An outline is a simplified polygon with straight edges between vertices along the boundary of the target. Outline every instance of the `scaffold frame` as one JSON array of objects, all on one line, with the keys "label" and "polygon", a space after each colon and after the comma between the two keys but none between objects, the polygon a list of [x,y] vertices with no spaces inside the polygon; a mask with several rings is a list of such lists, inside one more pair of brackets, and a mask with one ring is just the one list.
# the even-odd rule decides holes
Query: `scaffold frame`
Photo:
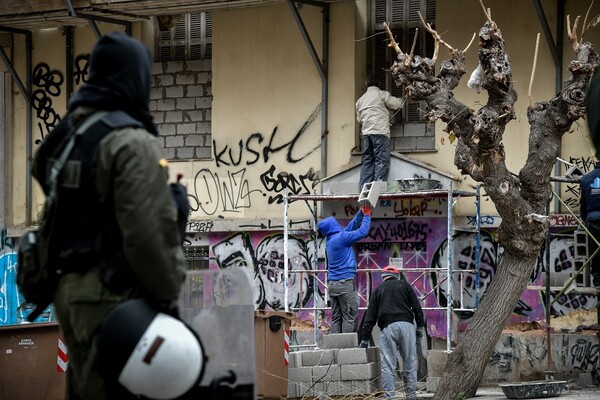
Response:
[{"label": "scaffold frame", "polygon": [[[446,350],[449,354],[452,350],[452,311],[473,311],[479,306],[479,293],[481,230],[480,220],[481,204],[480,186],[477,186],[475,191],[455,190],[451,181],[448,189],[423,190],[413,191],[387,192],[379,194],[379,200],[393,200],[405,198],[438,199],[445,199],[447,203],[447,268],[418,268],[419,272],[446,273],[446,280],[437,280],[436,285],[432,290],[437,290],[447,279],[447,305],[443,307],[431,307],[426,309],[444,310],[446,314]],[[303,233],[315,238],[317,237],[318,203],[351,200],[358,201],[360,194],[289,194],[286,190],[283,195],[284,255],[284,302],[285,312],[291,312],[288,300],[289,294],[288,277],[289,273],[307,273],[303,270],[289,269],[288,239],[290,234]],[[453,225],[453,209],[459,198],[475,197],[475,226],[471,231],[476,234],[475,259],[475,271],[467,269],[463,270],[453,270],[453,233],[456,229]],[[452,289],[453,274],[475,273],[475,308],[464,308],[462,289],[459,301],[460,307],[455,308]],[[312,215],[312,219],[309,229],[301,230],[290,229],[289,208],[291,201],[303,200],[307,205]],[[316,292],[318,288],[318,273],[327,273],[326,265],[323,270],[318,270],[318,240],[312,240],[314,251],[310,261],[312,266],[313,284],[313,298],[316,299]],[[313,303],[313,308],[299,307],[292,311],[313,310],[314,338],[313,345],[299,345],[295,347],[317,347],[319,327],[318,315],[316,311],[330,309],[326,307],[316,308]],[[321,282],[325,289],[325,300],[327,300],[327,286],[326,282]],[[410,272],[412,269],[407,269],[402,266],[400,270]],[[366,269],[359,269],[358,272],[375,271]],[[428,293],[419,300],[421,301],[432,293]],[[460,279],[461,287],[465,279]]]}]

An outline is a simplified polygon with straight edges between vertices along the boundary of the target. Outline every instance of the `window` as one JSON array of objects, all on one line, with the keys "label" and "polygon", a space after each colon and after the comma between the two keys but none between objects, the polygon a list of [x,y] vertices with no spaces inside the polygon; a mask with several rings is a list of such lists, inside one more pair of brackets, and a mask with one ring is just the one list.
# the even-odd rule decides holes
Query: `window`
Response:
[{"label": "window", "polygon": [[211,14],[206,12],[191,14],[185,14],[181,16],[174,27],[163,31],[157,30],[158,39],[157,42],[157,61],[179,61],[201,59],[210,59],[212,56],[212,21]]},{"label": "window", "polygon": [[[389,70],[396,56],[396,52],[388,47],[389,40],[383,22],[387,23],[400,47],[405,52],[410,52],[417,27],[419,32],[414,54],[431,57],[434,49],[434,41],[431,35],[424,30],[418,15],[419,10],[425,20],[435,28],[436,0],[374,0],[372,4],[371,21],[372,34],[371,51],[372,57],[368,72],[378,77],[387,90],[397,97],[402,97],[402,88],[396,87]],[[391,131],[391,150],[400,152],[405,151],[428,151],[435,150],[435,133],[433,124],[427,124],[424,118],[424,104],[420,102],[411,102],[407,101],[402,110],[397,113],[392,120],[393,124]]]}]

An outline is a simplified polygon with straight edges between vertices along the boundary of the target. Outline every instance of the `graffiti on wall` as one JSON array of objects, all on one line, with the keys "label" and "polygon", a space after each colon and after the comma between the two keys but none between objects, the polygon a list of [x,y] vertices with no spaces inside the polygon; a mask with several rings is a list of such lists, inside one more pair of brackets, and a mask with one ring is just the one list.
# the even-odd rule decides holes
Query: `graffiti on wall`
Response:
[{"label": "graffiti on wall", "polygon": [[[284,273],[283,234],[272,234],[256,233],[252,234],[238,232],[230,236],[223,237],[212,244],[212,252],[217,268],[242,268],[253,285],[255,297],[254,301],[256,309],[284,310],[284,305],[285,278]],[[288,237],[288,246],[289,271],[288,276],[288,308],[293,309],[307,306],[309,300],[313,300],[313,273],[314,269],[310,262],[314,253],[312,244],[296,237]]]},{"label": "graffiti on wall", "polygon": [[599,351],[598,344],[582,338],[576,340],[576,343],[571,346],[569,350],[570,361],[574,368],[575,369],[584,372],[597,367],[599,358]]},{"label": "graffiti on wall", "polygon": [[61,87],[64,81],[64,77],[61,71],[51,69],[47,63],[42,62],[36,65],[33,70],[33,77],[32,82],[35,88],[32,94],[31,104],[36,113],[36,117],[39,119],[38,126],[41,138],[35,141],[36,144],[40,144],[44,138],[61,120],[60,116],[55,110],[53,102],[53,98],[60,96],[62,90]]},{"label": "graffiti on wall", "polygon": [[[16,284],[16,276],[18,265],[18,258],[15,238],[8,238],[6,229],[0,229],[0,326],[26,323],[26,317],[31,309],[31,305],[25,302],[23,296],[19,291]],[[46,310],[37,318],[35,322],[46,322],[55,320],[55,316],[53,306],[51,306]]]},{"label": "graffiti on wall", "polygon": [[[579,209],[580,193],[580,187],[579,183],[564,183],[565,191],[565,195],[563,199],[567,205],[571,208]],[[580,157],[578,158],[570,157],[569,162],[571,163],[580,170],[584,173],[586,173],[594,169],[595,162],[592,157]]]},{"label": "graffiti on wall", "polygon": [[[389,264],[391,258],[402,259],[404,274],[422,301],[425,311],[429,335],[444,338],[448,329],[446,314],[447,299],[452,298],[454,319],[460,332],[466,328],[479,301],[483,298],[495,275],[503,253],[490,232],[483,230],[479,239],[479,273],[476,274],[477,238],[474,232],[456,232],[452,238],[452,275],[448,278],[447,266],[448,256],[447,220],[438,218],[421,218],[413,220],[407,219],[373,221],[368,237],[355,245],[359,270],[357,281],[361,310],[367,307],[371,291],[380,284],[380,275],[367,270],[380,269]],[[244,269],[254,286],[255,307],[259,309],[284,310],[283,233],[236,232],[208,235],[211,254],[210,268],[240,267]],[[322,307],[326,300],[326,282],[323,238],[316,243],[305,237],[289,237],[288,305],[291,310],[301,308],[306,309],[298,313],[299,318],[310,321],[316,315],[308,309]],[[549,257],[541,256],[531,276],[530,286],[541,287],[548,267],[552,274],[569,276],[574,270],[572,235],[552,235]],[[546,311],[544,290],[526,289],[508,320],[508,324],[535,321],[544,324]],[[578,310],[591,310],[598,302],[593,295],[570,293],[557,298],[552,304],[551,315],[562,315]],[[320,314],[325,327],[329,320],[329,310]],[[317,299],[313,298],[314,287]]]},{"label": "graffiti on wall", "polygon": [[257,204],[258,199],[266,199],[267,204],[281,204],[283,200],[283,192],[287,190],[289,194],[305,194],[312,193],[319,182],[319,176],[311,166],[304,172],[290,172],[272,163],[274,155],[284,158],[284,164],[296,165],[315,152],[319,144],[307,150],[305,141],[307,132],[321,112],[319,105],[290,139],[282,139],[291,136],[280,133],[276,126],[269,135],[256,132],[239,141],[236,146],[221,144],[213,140],[214,167],[203,168],[197,172],[189,186],[189,194],[192,210],[211,216],[241,212]]}]

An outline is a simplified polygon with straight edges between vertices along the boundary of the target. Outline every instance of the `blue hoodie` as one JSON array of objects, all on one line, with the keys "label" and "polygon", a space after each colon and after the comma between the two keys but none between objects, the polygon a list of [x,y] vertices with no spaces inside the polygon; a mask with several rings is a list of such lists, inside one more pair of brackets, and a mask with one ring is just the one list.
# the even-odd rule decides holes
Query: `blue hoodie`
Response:
[{"label": "blue hoodie", "polygon": [[319,231],[326,237],[326,252],[328,267],[328,280],[335,281],[350,278],[356,277],[357,264],[354,251],[352,245],[368,235],[371,220],[371,216],[365,216],[360,210],[350,223],[344,229],[334,217],[329,217],[325,219],[318,224]]}]

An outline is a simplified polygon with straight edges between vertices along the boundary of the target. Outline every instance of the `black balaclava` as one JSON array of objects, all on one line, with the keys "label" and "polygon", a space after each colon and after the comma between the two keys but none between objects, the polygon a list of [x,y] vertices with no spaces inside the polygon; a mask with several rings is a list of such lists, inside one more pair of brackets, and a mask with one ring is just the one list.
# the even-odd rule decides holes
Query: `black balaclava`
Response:
[{"label": "black balaclava", "polygon": [[152,76],[151,70],[152,62],[150,51],[145,45],[121,32],[113,32],[102,37],[94,47],[90,56],[89,75],[86,83],[71,99],[68,106],[69,112],[79,106],[87,106],[101,110],[122,110],[141,122],[148,131],[154,134],[159,134],[152,120],[149,110],[150,89]]}]

